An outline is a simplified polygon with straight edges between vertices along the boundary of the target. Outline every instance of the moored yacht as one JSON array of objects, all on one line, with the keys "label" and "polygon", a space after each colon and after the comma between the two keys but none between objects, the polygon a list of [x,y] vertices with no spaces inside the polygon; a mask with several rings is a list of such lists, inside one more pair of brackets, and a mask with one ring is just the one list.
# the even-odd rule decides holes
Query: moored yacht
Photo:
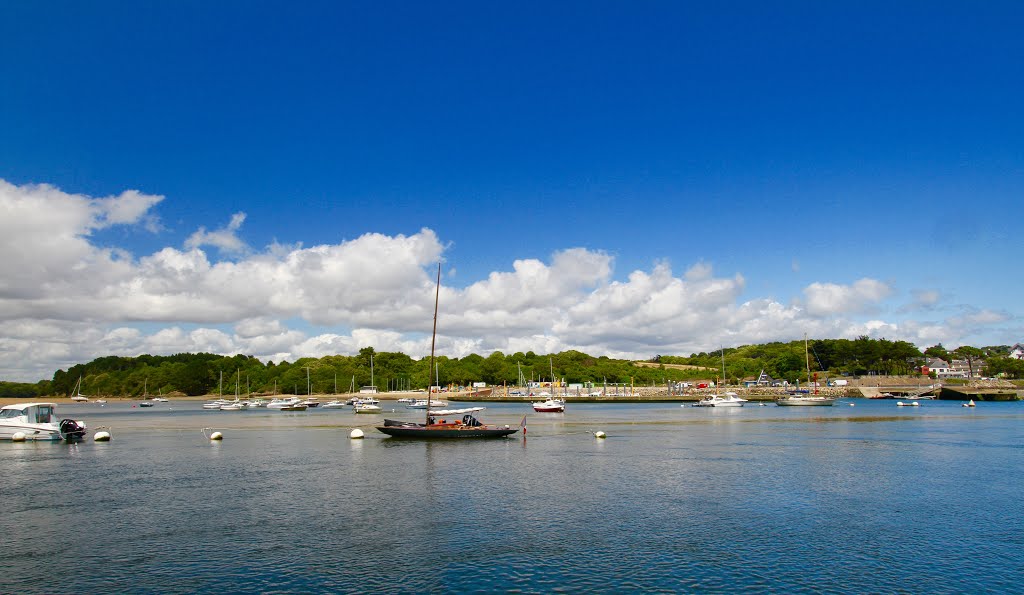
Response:
[{"label": "moored yacht", "polygon": [[833,406],[836,398],[818,394],[817,373],[812,378],[809,361],[808,352],[808,343],[806,333],[805,335],[805,359],[807,370],[808,381],[814,390],[814,395],[807,391],[796,391],[776,399],[776,404],[780,406]]},{"label": "moored yacht", "polygon": [[792,393],[785,396],[778,397],[775,402],[780,406],[832,406],[836,399],[833,397],[829,397],[821,395],[816,395],[796,393]]},{"label": "moored yacht", "polygon": [[410,409],[426,409],[428,406],[432,408],[435,407],[444,407],[448,406],[448,402],[436,399],[429,399],[429,403],[427,399],[418,399],[413,402],[407,404],[406,407]]},{"label": "moored yacht", "polygon": [[741,407],[748,401],[740,397],[734,392],[728,392],[723,395],[710,395],[702,399],[693,405],[696,407]]},{"label": "moored yacht", "polygon": [[282,409],[295,407],[301,403],[301,400],[297,397],[292,397],[288,398],[273,398],[266,406],[267,409]]},{"label": "moored yacht", "polygon": [[354,413],[360,414],[372,414],[379,413],[383,410],[378,404],[362,402],[358,402],[353,405]]},{"label": "moored yacht", "polygon": [[545,401],[532,403],[532,406],[535,412],[548,413],[556,413],[564,412],[565,408],[565,401],[566,400],[552,397],[548,397]]}]

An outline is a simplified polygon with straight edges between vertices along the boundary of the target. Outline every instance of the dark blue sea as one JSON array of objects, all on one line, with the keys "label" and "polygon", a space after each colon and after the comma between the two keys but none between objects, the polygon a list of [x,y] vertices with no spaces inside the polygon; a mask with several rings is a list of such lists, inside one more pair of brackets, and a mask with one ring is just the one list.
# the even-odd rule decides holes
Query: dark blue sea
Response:
[{"label": "dark blue sea", "polygon": [[[745,407],[741,409],[701,409],[670,404],[570,404],[565,414],[527,414],[527,435],[497,440],[421,442],[389,438],[372,428],[379,416],[355,415],[349,410],[219,412],[202,410],[196,402],[173,402],[142,410],[129,403],[61,405],[58,412],[96,426],[110,426],[110,443],[0,443],[0,498],[3,512],[0,591],[24,593],[438,593],[442,592],[601,593],[992,593],[1021,592],[1024,573],[1024,403],[981,403],[973,410],[954,402],[923,401],[920,408],[898,408],[893,401],[850,400],[829,408]],[[486,422],[517,425],[530,408],[524,404],[489,404],[479,416]],[[422,414],[385,401],[388,417],[418,420]],[[221,443],[205,439],[203,427],[223,432]],[[364,441],[348,438],[354,426],[366,430]]]}]

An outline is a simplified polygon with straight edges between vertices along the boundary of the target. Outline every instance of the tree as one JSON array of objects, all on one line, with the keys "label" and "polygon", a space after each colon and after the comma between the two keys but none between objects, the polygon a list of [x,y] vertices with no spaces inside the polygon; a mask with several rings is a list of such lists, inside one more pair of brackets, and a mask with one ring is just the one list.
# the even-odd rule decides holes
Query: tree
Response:
[{"label": "tree", "polygon": [[974,377],[974,364],[982,360],[984,356],[984,352],[980,349],[965,345],[955,349],[953,353],[966,360],[969,368],[969,377]]},{"label": "tree", "polygon": [[194,360],[182,366],[173,380],[177,389],[190,396],[195,396],[207,394],[212,385],[210,369],[206,361],[199,360]]},{"label": "tree", "polygon": [[949,356],[948,352],[940,342],[939,344],[929,347],[924,350],[924,355],[930,358],[937,358],[948,362]]}]

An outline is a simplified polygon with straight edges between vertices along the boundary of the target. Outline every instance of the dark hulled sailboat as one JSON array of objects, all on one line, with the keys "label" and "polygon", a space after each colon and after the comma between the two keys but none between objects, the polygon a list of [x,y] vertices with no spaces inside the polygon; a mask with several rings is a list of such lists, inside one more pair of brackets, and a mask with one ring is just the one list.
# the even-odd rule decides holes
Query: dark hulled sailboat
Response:
[{"label": "dark hulled sailboat", "polygon": [[[442,420],[437,421],[430,411],[428,393],[428,406],[425,410],[425,419],[423,423],[384,419],[384,426],[377,426],[376,429],[392,437],[420,439],[496,438],[505,437],[518,431],[518,427],[486,425],[477,420],[470,412],[453,421]],[[430,370],[434,370],[434,361],[441,266],[439,262],[437,274],[437,283],[435,293],[435,306],[431,350]]]}]

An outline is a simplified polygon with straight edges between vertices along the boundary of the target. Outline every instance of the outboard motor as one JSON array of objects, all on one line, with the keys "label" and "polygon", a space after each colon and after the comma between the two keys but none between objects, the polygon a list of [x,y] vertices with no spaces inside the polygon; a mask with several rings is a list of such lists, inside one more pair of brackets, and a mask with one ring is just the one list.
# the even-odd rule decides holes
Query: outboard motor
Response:
[{"label": "outboard motor", "polygon": [[60,431],[66,441],[72,441],[84,438],[86,431],[86,423],[70,419],[62,419],[59,424]]}]

